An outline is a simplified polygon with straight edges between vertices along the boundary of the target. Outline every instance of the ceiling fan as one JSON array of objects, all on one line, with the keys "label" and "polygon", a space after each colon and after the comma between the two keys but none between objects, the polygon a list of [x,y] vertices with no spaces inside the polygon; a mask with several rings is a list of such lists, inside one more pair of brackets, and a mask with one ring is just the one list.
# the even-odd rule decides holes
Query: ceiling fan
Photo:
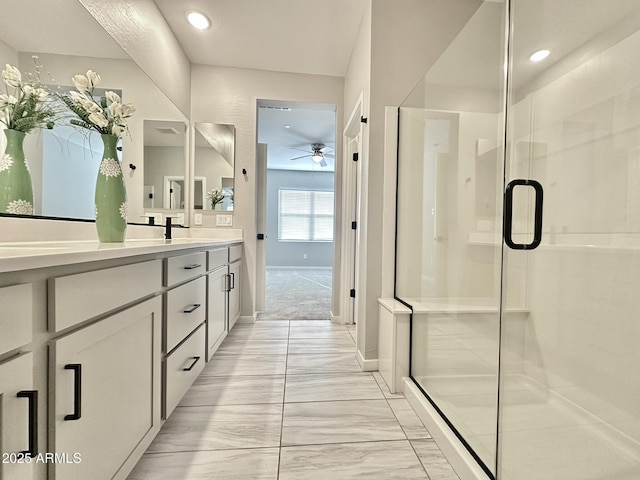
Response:
[{"label": "ceiling fan", "polygon": [[333,154],[326,153],[325,151],[332,148],[326,146],[322,143],[311,143],[311,150],[303,150],[296,148],[290,148],[307,152],[310,152],[305,155],[289,159],[293,161],[298,160],[304,158],[311,157],[311,160],[317,163],[322,167],[326,167],[328,165],[324,158],[334,158]]}]

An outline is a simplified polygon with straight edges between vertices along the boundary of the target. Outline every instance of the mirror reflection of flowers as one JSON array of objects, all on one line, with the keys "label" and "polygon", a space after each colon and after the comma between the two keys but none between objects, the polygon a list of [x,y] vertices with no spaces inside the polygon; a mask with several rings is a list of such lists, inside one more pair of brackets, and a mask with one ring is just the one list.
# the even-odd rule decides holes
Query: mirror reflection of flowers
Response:
[{"label": "mirror reflection of flowers", "polygon": [[23,79],[20,71],[14,66],[7,64],[2,72],[2,76],[6,87],[6,93],[0,93],[0,122],[4,124],[7,129],[27,133],[37,128],[53,128],[56,112],[52,105],[51,98],[46,89],[41,85],[40,78],[41,67],[36,61],[36,75],[29,75],[27,80]]},{"label": "mirror reflection of flowers", "polygon": [[209,198],[211,205],[211,209],[215,209],[217,204],[222,202],[224,198],[224,195],[220,189],[214,189],[207,193],[208,200]]},{"label": "mirror reflection of flowers", "polygon": [[131,103],[122,103],[120,96],[112,91],[106,91],[104,95],[95,100],[94,95],[95,88],[101,81],[100,75],[89,69],[85,75],[79,74],[71,78],[76,90],[68,93],[59,93],[58,96],[77,117],[70,120],[70,124],[83,128],[95,130],[104,135],[112,135],[119,138],[129,131],[126,119],[132,116],[136,109]]}]

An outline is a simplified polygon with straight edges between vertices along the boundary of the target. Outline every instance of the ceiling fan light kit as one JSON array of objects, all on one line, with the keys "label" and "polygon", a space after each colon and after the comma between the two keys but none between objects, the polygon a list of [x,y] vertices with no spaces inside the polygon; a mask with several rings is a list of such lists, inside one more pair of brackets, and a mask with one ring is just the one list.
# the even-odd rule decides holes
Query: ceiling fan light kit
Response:
[{"label": "ceiling fan light kit", "polygon": [[331,148],[322,143],[311,143],[311,151],[306,155],[301,156],[289,159],[293,161],[301,159],[310,157],[313,162],[318,163],[322,167],[329,166],[325,160],[325,156],[327,158],[334,158],[334,155],[325,153],[325,149],[326,150]]}]

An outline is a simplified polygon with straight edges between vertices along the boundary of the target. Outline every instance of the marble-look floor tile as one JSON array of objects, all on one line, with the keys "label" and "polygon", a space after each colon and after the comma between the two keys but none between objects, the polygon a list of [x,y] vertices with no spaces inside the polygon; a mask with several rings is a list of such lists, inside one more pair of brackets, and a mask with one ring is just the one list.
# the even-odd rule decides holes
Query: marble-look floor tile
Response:
[{"label": "marble-look floor tile", "polygon": [[284,374],[287,361],[287,355],[234,355],[216,354],[207,365],[200,376],[252,375],[280,375]]},{"label": "marble-look floor tile", "polygon": [[177,407],[162,427],[159,433],[148,449],[147,453],[229,449],[240,448],[271,447],[279,446],[282,415],[282,404],[262,404],[260,405],[235,405],[225,406]]},{"label": "marble-look floor tile", "polygon": [[196,480],[213,479],[236,480],[277,480],[278,474],[279,448],[258,448],[254,449],[224,450],[197,452],[187,452],[144,455],[128,478],[128,480]]},{"label": "marble-look floor tile", "polygon": [[383,394],[387,398],[404,398],[403,392],[390,393],[389,389],[381,374],[377,370],[376,372],[372,372],[374,377],[380,388]]},{"label": "marble-look floor tile", "polygon": [[282,448],[281,454],[279,480],[325,480],[329,479],[352,480],[429,480],[426,474],[408,441],[391,441],[288,447]]},{"label": "marble-look floor tile", "polygon": [[349,340],[353,342],[353,338],[346,328],[328,328],[324,327],[314,328],[302,328],[292,327],[289,333],[289,339],[324,339]]},{"label": "marble-look floor tile", "polygon": [[356,350],[354,342],[348,338],[341,339],[327,338],[290,338],[289,341],[288,354],[295,354],[322,353],[350,353],[354,355]]},{"label": "marble-look floor tile", "polygon": [[353,442],[407,439],[393,413],[385,400],[361,400],[357,401],[314,402],[306,403],[284,403],[282,446]]},{"label": "marble-look floor tile", "polygon": [[355,353],[341,353],[339,354],[289,354],[286,367],[287,374],[306,374],[327,373],[350,372],[360,372],[362,371],[355,357]]},{"label": "marble-look floor tile", "polygon": [[260,326],[248,326],[236,325],[228,334],[227,339],[242,338],[248,338],[254,340],[262,340],[273,339],[286,340],[289,335],[289,327],[288,322],[281,322],[277,324],[274,322],[268,322],[268,325]]},{"label": "marble-look floor tile", "polygon": [[243,337],[234,337],[225,339],[215,354],[250,354],[261,355],[286,354],[288,343],[286,339],[259,339]]},{"label": "marble-look floor tile", "polygon": [[297,375],[288,375],[286,379],[285,402],[302,402],[325,401],[350,400],[383,399],[384,397],[372,375],[364,372],[360,373]]},{"label": "marble-look floor tile", "polygon": [[180,403],[180,406],[229,405],[272,403],[283,403],[285,377],[281,375],[267,376],[201,376],[197,378],[192,386],[187,392]]},{"label": "marble-look floor tile", "polygon": [[337,329],[344,328],[344,326],[340,324],[334,323],[329,320],[289,320],[290,327],[295,328],[322,328]]},{"label": "marble-look floor tile", "polygon": [[388,402],[406,435],[408,439],[412,439],[431,438],[431,436],[411,406],[406,399],[399,398],[397,399],[388,399]]},{"label": "marble-look floor tile", "polygon": [[458,476],[449,463],[446,458],[437,445],[433,440],[423,439],[419,439],[410,441],[431,480],[459,480]]}]

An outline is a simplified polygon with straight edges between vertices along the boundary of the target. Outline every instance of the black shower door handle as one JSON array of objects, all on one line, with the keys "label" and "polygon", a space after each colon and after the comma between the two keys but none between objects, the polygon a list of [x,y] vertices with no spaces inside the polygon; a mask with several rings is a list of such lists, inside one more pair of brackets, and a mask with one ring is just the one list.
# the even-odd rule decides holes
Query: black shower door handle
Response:
[{"label": "black shower door handle", "polygon": [[[521,179],[515,179],[508,183],[505,193],[504,233],[504,240],[508,247],[515,250],[532,250],[536,248],[540,245],[542,238],[542,223],[543,201],[543,189],[541,184],[535,180]],[[532,242],[528,244],[514,243],[512,236],[513,212],[513,192],[516,186],[528,186],[533,188],[536,194],[535,201],[534,224],[534,237]]]}]

